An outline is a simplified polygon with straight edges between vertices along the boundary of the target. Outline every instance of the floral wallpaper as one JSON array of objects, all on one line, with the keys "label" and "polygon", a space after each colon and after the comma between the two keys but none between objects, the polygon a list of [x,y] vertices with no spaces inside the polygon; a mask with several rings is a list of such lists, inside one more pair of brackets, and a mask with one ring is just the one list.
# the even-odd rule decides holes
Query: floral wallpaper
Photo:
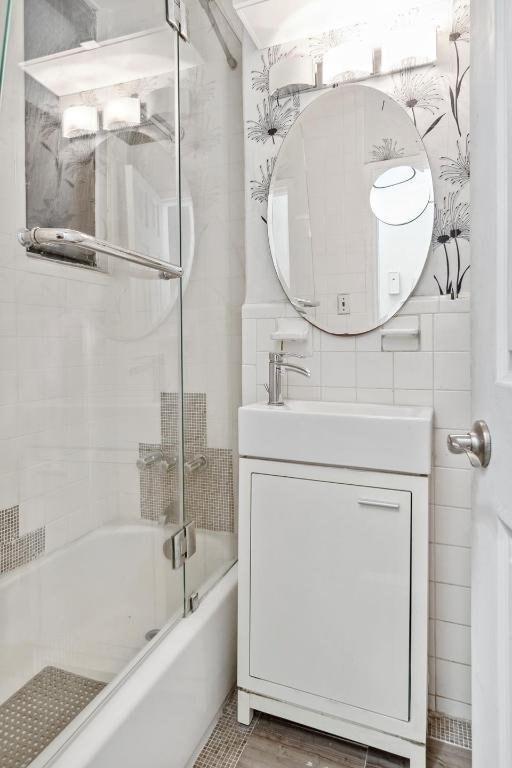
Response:
[{"label": "floral wallpaper", "polygon": [[[400,104],[412,120],[424,142],[433,174],[435,198],[435,216],[430,256],[415,293],[424,295],[441,294],[455,298],[470,288],[470,139],[469,132],[470,0],[453,0],[450,25],[438,30],[438,54],[436,64],[422,67],[410,66],[395,74],[372,77],[367,83],[385,92]],[[269,73],[275,63],[286,57],[309,55],[320,61],[327,50],[349,40],[364,39],[365,25],[355,25],[346,29],[332,30],[321,36],[259,51],[252,49],[245,56],[246,162],[250,200],[248,221],[259,222],[258,228],[252,226],[249,231],[248,248],[268,250],[265,216],[270,182],[280,145],[302,110],[323,92],[296,94],[278,99],[269,93]],[[423,7],[411,9],[390,22],[389,29],[405,27],[413,21],[419,24],[427,11]],[[400,147],[389,140],[373,148],[372,156],[375,160],[400,156]]]}]

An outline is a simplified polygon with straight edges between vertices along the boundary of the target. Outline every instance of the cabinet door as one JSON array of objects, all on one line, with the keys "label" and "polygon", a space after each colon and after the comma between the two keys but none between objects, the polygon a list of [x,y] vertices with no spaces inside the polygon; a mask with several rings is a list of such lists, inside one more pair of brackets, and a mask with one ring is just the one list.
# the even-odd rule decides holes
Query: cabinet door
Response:
[{"label": "cabinet door", "polygon": [[407,492],[271,475],[253,474],[251,495],[250,675],[258,678],[402,720],[409,719],[411,524],[411,494]]}]

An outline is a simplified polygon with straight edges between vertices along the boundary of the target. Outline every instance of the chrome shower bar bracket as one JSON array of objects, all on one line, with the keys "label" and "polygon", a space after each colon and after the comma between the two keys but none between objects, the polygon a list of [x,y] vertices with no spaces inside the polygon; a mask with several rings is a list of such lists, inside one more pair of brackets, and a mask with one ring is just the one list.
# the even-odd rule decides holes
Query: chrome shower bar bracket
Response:
[{"label": "chrome shower bar bracket", "polygon": [[166,19],[171,28],[178,32],[178,33],[183,40],[188,42],[188,34],[187,11],[184,0],[166,0]]},{"label": "chrome shower bar bracket", "polygon": [[[228,64],[231,69],[236,69],[238,65],[236,58],[232,54],[224,36],[218,24],[212,11],[212,5],[215,0],[199,0],[199,2],[206,14],[209,20],[215,34],[225,55]],[[221,9],[215,4],[219,11],[222,13]]]},{"label": "chrome shower bar bracket", "polygon": [[22,229],[18,231],[17,236],[21,245],[27,249],[32,248],[44,252],[45,247],[51,248],[53,254],[60,247],[67,249],[71,247],[87,253],[94,252],[103,254],[145,267],[159,272],[162,279],[172,279],[181,278],[183,274],[183,269],[157,258],[145,255],[132,250],[119,247],[81,232],[73,230],[35,227],[31,229]]}]

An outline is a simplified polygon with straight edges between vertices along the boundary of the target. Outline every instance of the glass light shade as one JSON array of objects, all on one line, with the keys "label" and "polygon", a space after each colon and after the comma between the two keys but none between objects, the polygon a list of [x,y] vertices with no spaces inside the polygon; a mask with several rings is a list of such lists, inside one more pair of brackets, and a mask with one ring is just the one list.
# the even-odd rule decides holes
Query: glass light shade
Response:
[{"label": "glass light shade", "polygon": [[148,118],[154,118],[169,119],[172,115],[174,107],[174,94],[173,90],[167,86],[153,90],[147,95],[146,104],[146,111]]},{"label": "glass light shade", "polygon": [[314,87],[316,68],[315,62],[311,57],[304,56],[300,57],[292,57],[283,59],[272,66],[269,73],[269,90],[271,94],[277,93],[283,95],[305,89]]},{"label": "glass light shade", "polygon": [[84,105],[77,105],[66,108],[63,113],[62,120],[62,135],[66,138],[75,138],[96,133],[98,130],[98,112],[96,107]]},{"label": "glass light shade", "polygon": [[388,33],[381,44],[381,73],[397,71],[408,65],[415,66],[435,62],[437,58],[437,32],[435,26],[406,28]]},{"label": "glass light shade", "polygon": [[135,97],[121,97],[112,100],[106,103],[103,110],[103,128],[106,130],[117,130],[125,128],[138,126],[141,122],[141,107],[140,100]]},{"label": "glass light shade", "polygon": [[354,76],[363,77],[372,74],[373,70],[373,51],[371,47],[360,42],[348,42],[327,51],[323,59],[323,79],[326,84],[335,82],[339,80],[343,80],[349,73]]}]

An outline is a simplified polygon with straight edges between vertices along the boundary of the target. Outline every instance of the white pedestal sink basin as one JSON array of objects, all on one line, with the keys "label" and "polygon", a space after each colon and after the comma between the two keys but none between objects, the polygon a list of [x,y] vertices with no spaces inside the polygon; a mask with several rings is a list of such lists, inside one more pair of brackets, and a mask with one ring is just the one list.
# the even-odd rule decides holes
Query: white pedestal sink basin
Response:
[{"label": "white pedestal sink basin", "polygon": [[281,407],[257,403],[239,408],[239,452],[242,457],[254,457],[296,462],[380,470],[420,475],[430,475],[431,465],[433,409],[425,407],[400,406],[354,403],[313,402],[289,400]]}]

